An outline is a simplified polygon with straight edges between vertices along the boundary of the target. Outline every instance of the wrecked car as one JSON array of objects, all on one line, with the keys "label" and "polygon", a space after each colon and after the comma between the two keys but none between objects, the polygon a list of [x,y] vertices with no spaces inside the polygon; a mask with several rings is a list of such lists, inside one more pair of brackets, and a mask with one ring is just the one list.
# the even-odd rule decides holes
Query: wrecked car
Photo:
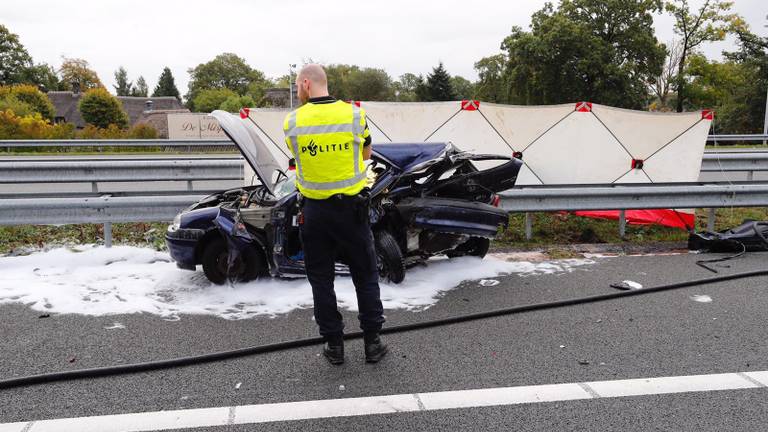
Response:
[{"label": "wrecked car", "polygon": [[[374,236],[380,277],[397,284],[404,279],[407,268],[440,254],[454,257],[466,255],[483,257],[498,229],[508,224],[508,214],[498,207],[500,199],[496,193],[514,186],[522,161],[508,156],[474,154],[461,151],[450,143],[401,143],[397,144],[375,144],[368,168],[370,196],[370,223]],[[294,172],[286,167],[281,167],[268,147],[251,128],[253,124],[227,112],[215,111],[213,115],[256,173],[258,184],[223,191],[204,198],[182,211],[168,228],[165,236],[170,254],[179,268],[195,270],[200,263],[207,278],[218,285],[229,280],[248,281],[262,276],[287,277],[305,275],[298,221],[300,207]],[[338,256],[336,274],[348,274],[344,256]],[[487,169],[478,169],[477,163],[494,165]]]}]

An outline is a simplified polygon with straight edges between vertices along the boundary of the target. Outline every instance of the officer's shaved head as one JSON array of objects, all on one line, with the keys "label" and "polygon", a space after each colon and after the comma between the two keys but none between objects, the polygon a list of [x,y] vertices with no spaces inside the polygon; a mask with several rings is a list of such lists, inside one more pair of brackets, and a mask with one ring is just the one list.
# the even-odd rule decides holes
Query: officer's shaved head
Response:
[{"label": "officer's shaved head", "polygon": [[301,70],[298,75],[298,80],[307,79],[316,84],[323,86],[327,86],[327,77],[325,72],[322,66],[318,64],[306,64]]},{"label": "officer's shaved head", "polygon": [[299,98],[302,103],[306,103],[309,98],[315,97],[328,96],[327,81],[327,76],[322,66],[318,64],[306,64],[299,72],[296,80],[297,92]]}]

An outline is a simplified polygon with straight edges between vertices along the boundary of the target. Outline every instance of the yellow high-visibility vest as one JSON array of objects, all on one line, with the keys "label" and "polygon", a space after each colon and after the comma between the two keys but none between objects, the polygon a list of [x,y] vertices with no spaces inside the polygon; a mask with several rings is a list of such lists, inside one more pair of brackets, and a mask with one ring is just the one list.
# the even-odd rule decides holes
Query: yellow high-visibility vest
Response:
[{"label": "yellow high-visibility vest", "polygon": [[341,101],[320,104],[308,103],[288,114],[284,122],[284,130],[287,144],[296,159],[296,182],[298,190],[306,197],[312,199],[325,199],[336,194],[354,195],[360,192],[366,184],[366,167],[363,160],[363,143],[369,134],[366,124],[364,110],[358,106]]}]

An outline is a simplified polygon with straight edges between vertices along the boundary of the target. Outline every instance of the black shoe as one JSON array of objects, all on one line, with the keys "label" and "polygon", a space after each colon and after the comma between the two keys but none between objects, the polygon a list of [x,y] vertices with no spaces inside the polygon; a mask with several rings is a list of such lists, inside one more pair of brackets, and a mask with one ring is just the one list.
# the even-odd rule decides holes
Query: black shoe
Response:
[{"label": "black shoe", "polygon": [[367,363],[376,363],[382,359],[386,354],[388,352],[388,348],[386,344],[382,343],[380,339],[376,337],[376,339],[370,342],[366,342],[364,347],[365,351],[365,358]]},{"label": "black shoe", "polygon": [[336,365],[340,365],[344,363],[344,345],[331,345],[328,343],[326,343],[323,349],[323,354],[331,364]]}]

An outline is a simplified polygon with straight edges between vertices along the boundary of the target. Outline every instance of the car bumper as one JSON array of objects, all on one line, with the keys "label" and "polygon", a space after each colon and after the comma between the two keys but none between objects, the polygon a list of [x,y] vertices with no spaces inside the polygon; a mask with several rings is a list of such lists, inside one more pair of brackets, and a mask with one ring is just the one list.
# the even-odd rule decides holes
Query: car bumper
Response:
[{"label": "car bumper", "polygon": [[201,237],[205,234],[205,230],[195,229],[188,229],[180,228],[174,230],[170,228],[166,231],[165,240],[171,257],[176,263],[177,267],[189,270],[196,270],[196,263],[195,253],[197,244]]}]

